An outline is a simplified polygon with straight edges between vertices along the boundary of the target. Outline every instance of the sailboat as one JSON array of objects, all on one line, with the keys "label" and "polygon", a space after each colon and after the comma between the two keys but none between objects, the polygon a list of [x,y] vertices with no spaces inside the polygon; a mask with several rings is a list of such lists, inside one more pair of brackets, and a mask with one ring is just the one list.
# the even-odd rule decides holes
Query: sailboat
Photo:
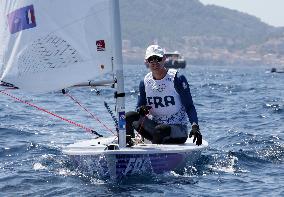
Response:
[{"label": "sailboat", "polygon": [[[171,144],[154,144],[143,142],[138,143],[131,147],[126,147],[125,116],[125,101],[120,21],[119,0],[55,0],[49,1],[27,0],[1,0],[0,5],[1,18],[0,23],[0,63],[1,67],[0,74],[2,86],[6,86],[23,91],[39,93],[63,90],[70,87],[93,86],[97,84],[115,84],[116,90],[115,96],[116,100],[117,128],[117,135],[103,137],[99,135],[89,140],[79,141],[62,148],[62,152],[69,156],[74,165],[83,170],[92,171],[96,165],[101,165],[103,172],[116,179],[130,175],[150,173],[162,173],[180,169],[197,161],[204,149],[209,145],[204,139],[202,145],[196,146],[189,137],[185,144],[177,145]],[[115,77],[110,79],[105,77],[110,76],[109,72],[114,73]],[[102,79],[98,82],[92,81],[92,79]]]}]

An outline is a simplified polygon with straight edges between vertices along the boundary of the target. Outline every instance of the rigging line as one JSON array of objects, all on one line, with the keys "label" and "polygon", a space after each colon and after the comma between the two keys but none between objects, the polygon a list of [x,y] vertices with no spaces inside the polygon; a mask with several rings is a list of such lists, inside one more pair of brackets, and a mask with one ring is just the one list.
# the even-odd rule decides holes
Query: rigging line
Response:
[{"label": "rigging line", "polygon": [[68,119],[61,116],[57,114],[51,112],[43,108],[36,106],[36,105],[23,100],[6,92],[7,89],[11,89],[12,88],[8,88],[4,90],[1,90],[0,93],[4,94],[10,97],[19,102],[26,104],[39,110],[51,115],[69,123],[86,130],[87,132],[91,132],[93,134],[97,135],[98,137],[102,137],[104,136],[100,134],[96,132],[96,131],[81,124]]},{"label": "rigging line", "polygon": [[109,131],[114,135],[115,135],[113,131],[108,127],[96,116],[92,113],[86,108],[76,99],[71,95],[65,92],[66,95],[70,98],[76,103],[83,109],[93,117],[93,119],[94,119],[100,123],[102,125]]},{"label": "rigging line", "polygon": [[143,118],[140,125],[138,133],[140,134],[144,124],[144,122],[146,118],[146,116],[144,117]]},{"label": "rigging line", "polygon": [[119,132],[118,125],[118,121],[116,117],[113,113],[108,104],[105,100],[104,103],[104,105],[111,116],[115,124],[115,127],[118,134]]}]

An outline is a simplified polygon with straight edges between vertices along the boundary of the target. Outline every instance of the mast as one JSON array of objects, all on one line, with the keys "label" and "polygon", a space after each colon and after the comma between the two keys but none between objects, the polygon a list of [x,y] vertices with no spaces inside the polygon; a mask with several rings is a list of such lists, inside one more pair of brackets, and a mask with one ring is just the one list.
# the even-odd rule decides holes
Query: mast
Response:
[{"label": "mast", "polygon": [[117,101],[117,113],[119,121],[118,125],[119,129],[119,147],[125,147],[126,145],[126,140],[125,119],[125,103],[124,82],[123,70],[122,51],[121,31],[120,20],[119,0],[111,0],[111,9],[112,18],[111,16],[112,37],[113,45],[114,43],[113,50],[113,62],[116,69],[117,85],[117,95],[116,93]]}]

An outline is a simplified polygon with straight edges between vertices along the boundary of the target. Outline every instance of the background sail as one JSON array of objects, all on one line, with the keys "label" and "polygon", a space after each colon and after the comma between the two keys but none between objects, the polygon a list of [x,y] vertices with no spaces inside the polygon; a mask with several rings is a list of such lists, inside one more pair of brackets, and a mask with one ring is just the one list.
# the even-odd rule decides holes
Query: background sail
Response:
[{"label": "background sail", "polygon": [[106,0],[50,0],[46,1],[30,0],[0,0],[1,16],[0,29],[0,55],[2,66],[0,73],[1,80],[13,84],[18,87],[30,91],[41,92],[57,90],[96,78],[111,71],[112,67],[112,53],[110,13],[110,2]]}]

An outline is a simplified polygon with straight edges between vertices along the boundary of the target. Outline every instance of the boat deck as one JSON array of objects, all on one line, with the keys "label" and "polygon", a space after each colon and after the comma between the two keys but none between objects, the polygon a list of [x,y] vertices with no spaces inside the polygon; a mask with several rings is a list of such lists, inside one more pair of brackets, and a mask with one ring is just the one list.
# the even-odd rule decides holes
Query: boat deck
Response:
[{"label": "boat deck", "polygon": [[[188,138],[185,144],[138,144],[131,147],[119,148],[118,147],[114,137],[110,137],[106,138],[101,138],[82,141],[67,146],[63,149],[63,153],[70,155],[86,155],[109,154],[140,154],[175,153],[184,153],[199,150],[203,150],[208,146],[208,142],[204,140],[202,145],[198,146],[192,143],[193,138]],[[113,147],[111,151],[107,147],[107,145],[111,145]]]}]

